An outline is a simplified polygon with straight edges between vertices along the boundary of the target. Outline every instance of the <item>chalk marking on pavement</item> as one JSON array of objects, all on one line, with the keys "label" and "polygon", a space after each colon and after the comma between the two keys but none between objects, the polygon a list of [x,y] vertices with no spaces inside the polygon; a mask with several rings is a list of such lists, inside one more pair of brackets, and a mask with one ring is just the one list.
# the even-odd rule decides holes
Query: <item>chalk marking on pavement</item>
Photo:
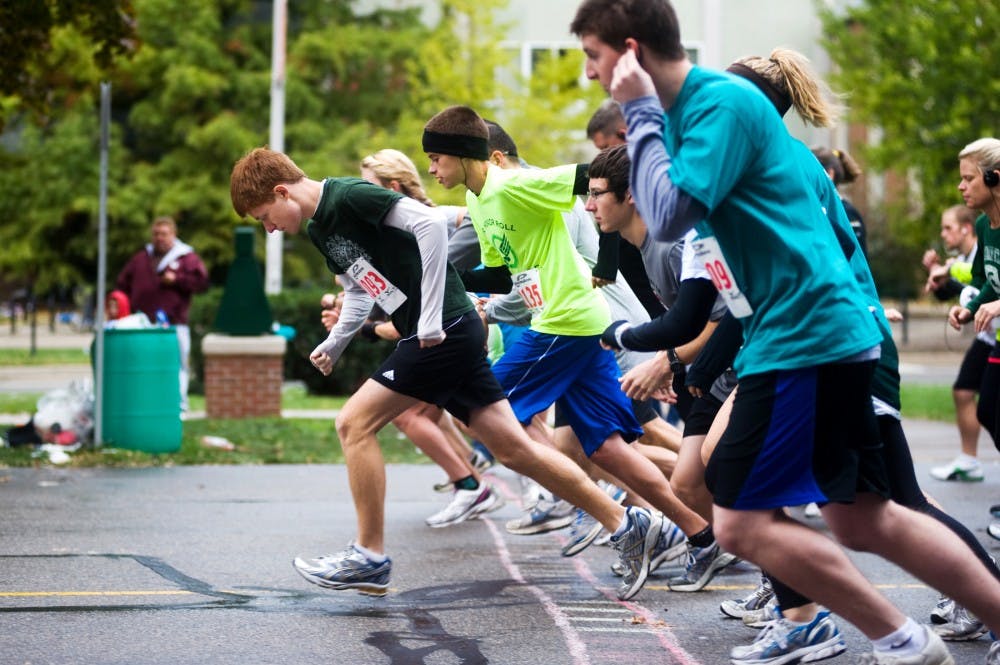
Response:
[{"label": "chalk marking on pavement", "polygon": [[[925,584],[917,583],[884,583],[873,585],[878,589],[929,589]],[[722,591],[745,590],[756,589],[757,587],[753,585],[708,585],[704,587],[704,591]],[[663,591],[670,591],[669,585],[653,585],[647,583],[642,588],[647,589]]]},{"label": "chalk marking on pavement", "polygon": [[[681,647],[675,635],[654,613],[642,606],[628,601],[619,601],[613,592],[602,584],[593,573],[582,557],[572,557],[572,563],[577,573],[617,607],[622,607],[639,616],[643,621],[641,625],[649,632],[656,636],[664,650],[673,656],[677,665],[701,665],[703,664]],[[533,593],[545,599],[546,609],[563,631],[565,637],[571,634],[574,642],[579,645],[580,654],[584,660],[574,662],[589,663],[585,645],[580,638],[578,633],[586,629],[581,628],[575,632],[573,628],[569,626],[564,614],[540,588],[529,586]],[[523,582],[519,570],[512,561],[498,528],[491,520],[483,520],[489,528],[499,551],[504,564],[517,580]],[[501,478],[495,478],[494,483],[509,500],[518,497]],[[623,628],[617,629],[633,634],[637,631]],[[576,660],[577,655],[571,645],[571,652]],[[557,616],[567,625],[564,629]]]},{"label": "chalk marking on pavement", "polygon": [[587,653],[586,646],[566,616],[547,593],[535,585],[527,583],[518,566],[514,563],[497,526],[490,520],[481,520],[486,524],[492,535],[499,556],[503,565],[512,579],[524,585],[540,602],[547,613],[562,633],[573,661],[574,665],[591,665]]},{"label": "chalk marking on pavement", "polygon": [[642,625],[651,633],[656,636],[664,650],[670,653],[677,665],[702,665],[700,661],[695,658],[680,645],[676,637],[664,621],[658,619],[656,615],[645,607],[630,601],[621,601],[606,587],[597,579],[586,562],[580,557],[573,557],[572,561],[577,573],[610,601],[629,610],[642,619]]}]

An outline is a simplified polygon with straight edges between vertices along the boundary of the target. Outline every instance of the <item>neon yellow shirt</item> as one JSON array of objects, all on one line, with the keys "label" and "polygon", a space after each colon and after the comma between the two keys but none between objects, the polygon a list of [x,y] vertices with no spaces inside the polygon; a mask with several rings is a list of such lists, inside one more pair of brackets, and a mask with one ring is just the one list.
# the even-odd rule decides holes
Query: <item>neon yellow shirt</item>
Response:
[{"label": "neon yellow shirt", "polygon": [[467,193],[468,211],[480,241],[483,264],[488,267],[507,266],[517,282],[519,274],[537,269],[542,309],[532,317],[531,328],[538,332],[556,335],[583,336],[599,335],[610,323],[610,314],[606,302],[592,286],[589,268],[576,250],[564,224],[562,213],[573,207],[576,165],[567,165],[544,170],[530,169],[506,170],[491,166],[482,190],[478,196],[471,191]]}]

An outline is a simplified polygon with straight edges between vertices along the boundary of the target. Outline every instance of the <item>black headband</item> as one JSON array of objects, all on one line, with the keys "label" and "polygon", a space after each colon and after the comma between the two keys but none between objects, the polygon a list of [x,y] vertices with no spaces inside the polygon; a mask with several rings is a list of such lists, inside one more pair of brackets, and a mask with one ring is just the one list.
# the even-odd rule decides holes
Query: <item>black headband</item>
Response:
[{"label": "black headband", "polygon": [[741,63],[734,63],[728,67],[726,71],[749,80],[757,86],[768,98],[776,108],[782,117],[786,114],[792,104],[789,96],[781,92],[767,80],[751,68]]},{"label": "black headband", "polygon": [[425,129],[423,133],[422,144],[424,152],[449,155],[486,161],[489,157],[488,143],[487,138],[460,134],[448,134],[431,131]]}]

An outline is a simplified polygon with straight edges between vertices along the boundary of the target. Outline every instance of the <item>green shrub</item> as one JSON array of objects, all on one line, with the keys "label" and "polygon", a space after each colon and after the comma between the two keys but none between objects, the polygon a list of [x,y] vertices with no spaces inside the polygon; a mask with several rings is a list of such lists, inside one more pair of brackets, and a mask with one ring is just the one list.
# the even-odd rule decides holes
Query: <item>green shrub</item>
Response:
[{"label": "green shrub", "polygon": [[[313,367],[308,358],[309,354],[327,335],[320,321],[319,301],[325,290],[314,288],[285,289],[281,294],[269,295],[268,299],[275,321],[296,331],[295,338],[289,341],[284,358],[284,380],[302,381],[310,393],[344,395],[353,393],[392,350],[393,345],[388,342],[373,343],[363,339],[353,340],[334,367],[333,373],[326,378]],[[190,392],[201,395],[204,391],[204,359],[201,349],[202,338],[214,329],[214,320],[224,289],[214,288],[193,298],[189,319],[192,342],[190,359],[191,363],[191,379]]]}]

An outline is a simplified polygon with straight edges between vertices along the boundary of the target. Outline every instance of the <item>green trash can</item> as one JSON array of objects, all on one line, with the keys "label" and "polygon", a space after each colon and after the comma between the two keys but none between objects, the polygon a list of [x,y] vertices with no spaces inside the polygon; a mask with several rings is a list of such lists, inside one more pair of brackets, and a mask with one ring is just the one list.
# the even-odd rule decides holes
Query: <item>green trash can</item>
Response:
[{"label": "green trash can", "polygon": [[180,361],[178,342],[175,329],[170,328],[110,329],[104,331],[104,366],[102,416],[102,436],[105,445],[153,453],[175,452],[180,449],[182,434],[180,411],[179,375]]}]

